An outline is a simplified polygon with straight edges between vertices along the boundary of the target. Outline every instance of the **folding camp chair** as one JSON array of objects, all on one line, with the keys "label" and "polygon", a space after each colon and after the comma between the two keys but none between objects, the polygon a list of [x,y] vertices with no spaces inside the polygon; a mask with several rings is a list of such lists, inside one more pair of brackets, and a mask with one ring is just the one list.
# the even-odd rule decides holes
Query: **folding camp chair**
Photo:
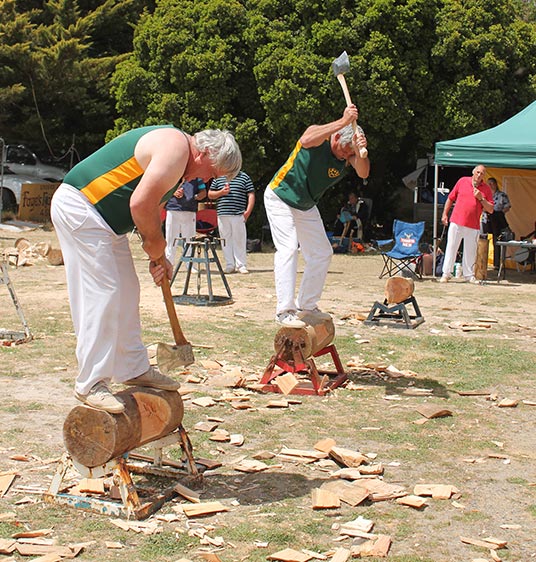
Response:
[{"label": "folding camp chair", "polygon": [[[423,235],[425,222],[410,223],[401,221],[395,219],[393,223],[393,238],[389,240],[378,240],[377,243],[384,261],[383,269],[379,277],[387,276],[391,277],[399,273],[409,273],[409,277],[422,278],[421,268],[422,254],[419,248],[420,240]],[[381,249],[393,243],[392,249],[386,251]]]}]

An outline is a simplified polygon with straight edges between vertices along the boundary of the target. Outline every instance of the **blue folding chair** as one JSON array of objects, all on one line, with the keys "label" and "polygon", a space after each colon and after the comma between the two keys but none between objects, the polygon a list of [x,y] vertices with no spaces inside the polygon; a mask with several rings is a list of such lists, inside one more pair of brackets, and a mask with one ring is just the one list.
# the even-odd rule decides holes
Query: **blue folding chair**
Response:
[{"label": "blue folding chair", "polygon": [[[421,238],[424,232],[425,221],[410,223],[394,219],[393,225],[393,238],[389,240],[378,240],[377,243],[384,261],[383,269],[379,277],[380,279],[386,276],[391,277],[399,273],[403,274],[408,273],[410,277],[422,279],[422,270],[421,266],[422,258],[422,253],[419,248]],[[392,248],[387,251],[382,250],[382,248],[392,244]]]}]

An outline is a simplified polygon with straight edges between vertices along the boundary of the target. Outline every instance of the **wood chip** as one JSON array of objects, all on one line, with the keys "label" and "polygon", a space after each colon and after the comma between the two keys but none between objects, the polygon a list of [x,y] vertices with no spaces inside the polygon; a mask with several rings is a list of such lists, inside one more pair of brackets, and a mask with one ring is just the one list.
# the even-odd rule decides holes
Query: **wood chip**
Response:
[{"label": "wood chip", "polygon": [[365,486],[365,484],[357,485],[355,481],[351,483],[343,480],[335,480],[324,483],[321,487],[321,489],[326,490],[338,496],[340,500],[354,507],[362,503],[369,498],[370,494],[369,490]]},{"label": "wood chip", "polygon": [[415,495],[410,495],[402,497],[395,499],[396,503],[407,506],[412,507],[416,509],[420,509],[423,507],[428,505],[425,499],[419,496]]},{"label": "wood chip", "polygon": [[368,461],[368,458],[359,452],[344,448],[335,446],[330,449],[329,455],[335,459],[335,460],[349,468],[355,468]]},{"label": "wood chip", "polygon": [[215,405],[217,403],[210,397],[206,396],[204,397],[196,398],[192,400],[192,404],[194,404],[203,407],[211,407]]},{"label": "wood chip", "polygon": [[173,490],[178,494],[189,501],[193,503],[200,503],[200,494],[197,492],[179,483],[174,486]]},{"label": "wood chip", "polygon": [[[494,543],[479,539],[475,539],[468,537],[460,537],[460,541],[463,543],[481,547],[490,550],[494,550],[499,548],[503,548]],[[506,541],[504,544],[506,545]]]},{"label": "wood chip", "polygon": [[331,559],[330,558],[330,562],[345,562],[349,559],[351,555],[351,551],[347,549],[341,547],[336,549]]},{"label": "wood chip", "polygon": [[510,408],[517,407],[517,406],[519,402],[518,400],[511,399],[507,399],[505,398],[498,403],[497,406],[501,408]]},{"label": "wood chip", "polygon": [[268,408],[287,408],[289,407],[289,403],[286,399],[282,398],[283,399],[271,400],[269,401],[266,406]]},{"label": "wood chip", "polygon": [[41,537],[46,536],[53,532],[53,529],[38,529],[40,530],[30,531],[25,531],[13,534],[12,538],[16,539],[23,538],[30,538]]},{"label": "wood chip", "polygon": [[269,560],[285,562],[307,562],[312,559],[312,556],[305,554],[302,552],[293,549],[287,548],[283,550],[267,556],[268,561]]},{"label": "wood chip", "polygon": [[387,557],[392,541],[391,537],[384,535],[378,535],[377,538],[369,540],[359,545],[353,545],[351,551],[352,557]]},{"label": "wood chip", "polygon": [[291,373],[287,373],[276,377],[274,381],[275,383],[284,395],[289,395],[292,391],[299,383],[298,379]]},{"label": "wood chip", "polygon": [[7,474],[0,477],[0,497],[2,497],[7,493],[13,482],[17,476],[17,473],[13,473],[11,474]]},{"label": "wood chip", "polygon": [[0,538],[0,554],[10,554],[15,550],[16,546],[16,541],[12,539],[6,539]]},{"label": "wood chip", "polygon": [[216,429],[215,431],[210,434],[209,440],[213,441],[222,442],[229,442],[230,440],[230,435],[228,431],[224,429]]},{"label": "wood chip", "polygon": [[194,427],[195,430],[205,432],[211,432],[215,430],[218,426],[218,423],[214,422],[206,421],[202,421],[195,424]]},{"label": "wood chip", "polygon": [[314,446],[315,449],[329,454],[331,450],[335,445],[336,447],[336,442],[334,439],[330,438],[326,438],[318,441]]},{"label": "wood chip", "polygon": [[114,541],[105,541],[105,547],[108,549],[120,549],[124,548],[124,545],[122,543]]},{"label": "wood chip", "polygon": [[340,499],[338,495],[328,490],[319,488],[314,488],[311,493],[312,497],[312,509],[331,509],[340,507]]},{"label": "wood chip", "polygon": [[419,484],[414,487],[413,493],[418,496],[431,496],[435,499],[449,499],[454,494],[460,492],[455,486],[442,484]]},{"label": "wood chip", "polygon": [[452,411],[443,407],[444,406],[439,406],[431,404],[425,404],[418,407],[416,411],[425,417],[429,419],[437,418],[442,417],[452,416]]},{"label": "wood chip", "polygon": [[225,506],[219,501],[212,502],[208,502],[193,504],[187,504],[183,506],[183,511],[187,517],[194,517],[216,513],[224,511],[229,511],[229,508]]}]

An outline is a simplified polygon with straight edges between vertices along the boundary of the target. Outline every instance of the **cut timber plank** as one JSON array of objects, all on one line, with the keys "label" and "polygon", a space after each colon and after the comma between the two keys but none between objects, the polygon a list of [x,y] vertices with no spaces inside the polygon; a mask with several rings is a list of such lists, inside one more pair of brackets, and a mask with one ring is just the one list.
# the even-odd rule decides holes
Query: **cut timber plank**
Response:
[{"label": "cut timber plank", "polygon": [[183,511],[187,517],[194,517],[211,514],[224,511],[228,511],[230,509],[218,501],[210,502],[191,504],[187,504],[183,506]]},{"label": "cut timber plank", "polygon": [[328,509],[339,508],[341,504],[340,499],[338,495],[328,490],[319,488],[314,488],[311,493],[312,497],[312,509]]}]

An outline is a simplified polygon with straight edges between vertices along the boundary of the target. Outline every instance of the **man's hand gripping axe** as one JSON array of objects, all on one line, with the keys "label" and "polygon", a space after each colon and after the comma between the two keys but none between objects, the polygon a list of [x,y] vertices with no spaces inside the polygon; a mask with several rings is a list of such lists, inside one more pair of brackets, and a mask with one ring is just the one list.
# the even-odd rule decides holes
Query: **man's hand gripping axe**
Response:
[{"label": "man's hand gripping axe", "polygon": [[[347,106],[352,104],[351,98],[348,89],[344,75],[345,72],[349,71],[350,65],[348,54],[344,50],[343,53],[332,62],[332,69],[336,77],[340,84],[343,91]],[[359,149],[360,157],[365,158],[368,156],[367,148],[363,147]],[[358,132],[357,122],[353,120],[352,125],[355,134]]]}]

